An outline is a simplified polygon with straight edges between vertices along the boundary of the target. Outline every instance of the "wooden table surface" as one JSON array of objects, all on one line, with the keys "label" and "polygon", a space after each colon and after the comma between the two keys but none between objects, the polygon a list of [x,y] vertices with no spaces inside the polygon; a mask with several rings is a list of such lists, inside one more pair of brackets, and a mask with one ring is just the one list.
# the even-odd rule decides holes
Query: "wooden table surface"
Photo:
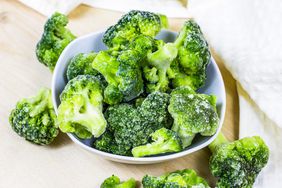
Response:
[{"label": "wooden table surface", "polygon": [[[43,86],[50,87],[51,83],[52,75],[48,69],[37,61],[35,54],[35,46],[41,35],[46,18],[35,11],[13,0],[0,0],[0,7],[0,118],[0,188],[12,187],[15,188],[30,187],[50,188],[63,187],[98,188],[103,179],[114,174],[119,175],[122,179],[133,177],[140,180],[144,174],[160,175],[169,171],[186,168],[193,168],[202,176],[208,179],[211,185],[214,185],[214,180],[209,172],[208,163],[210,154],[208,149],[206,148],[182,158],[175,160],[158,164],[148,165],[134,165],[122,164],[106,160],[82,149],[72,142],[66,135],[61,133],[55,141],[49,146],[37,146],[26,141],[13,132],[8,122],[9,113],[19,99],[33,95]],[[120,18],[121,13],[87,7],[88,6],[81,6],[69,14],[70,22],[68,27],[78,36],[80,36],[105,28],[114,23]],[[237,139],[238,133],[239,109],[235,81],[230,74],[224,67],[222,61],[213,53],[219,66],[224,79],[227,95],[227,108],[223,131],[230,140]],[[170,19],[170,29],[178,31],[185,20],[183,19]]]}]

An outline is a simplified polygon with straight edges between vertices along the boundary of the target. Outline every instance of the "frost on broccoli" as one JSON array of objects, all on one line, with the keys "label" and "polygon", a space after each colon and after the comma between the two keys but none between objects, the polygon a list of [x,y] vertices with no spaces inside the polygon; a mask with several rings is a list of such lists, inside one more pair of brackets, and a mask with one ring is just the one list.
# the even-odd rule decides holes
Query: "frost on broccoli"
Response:
[{"label": "frost on broccoli", "polygon": [[192,88],[185,86],[187,87],[179,87],[173,90],[171,94],[170,103],[168,107],[168,110],[172,117],[173,117],[174,121],[172,128],[175,132],[177,132],[180,137],[182,141],[183,147],[184,148],[190,145],[192,141],[196,134],[200,134],[204,136],[209,136],[214,135],[216,131],[219,123],[219,119],[216,110],[216,100],[215,96],[211,95],[211,96],[203,94],[198,94],[194,92]]},{"label": "frost on broccoli", "polygon": [[232,142],[228,142],[221,132],[216,139],[209,145],[209,147],[212,153],[212,157],[210,159],[210,169],[213,175],[219,178],[216,186],[220,188],[224,188],[228,187],[233,188],[251,188],[253,185],[257,176],[265,165],[267,164],[269,156],[269,150],[267,146],[262,139],[258,136],[248,137]]},{"label": "frost on broccoli", "polygon": [[103,134],[106,128],[107,124],[102,111],[103,105],[103,89],[100,80],[93,76],[87,75],[80,75],[70,81],[66,86],[60,96],[61,103],[58,108],[58,120],[57,122],[62,132],[68,132],[75,133],[79,137],[84,139],[89,138],[93,136],[98,137]]},{"label": "frost on broccoli", "polygon": [[112,176],[104,180],[105,181],[101,184],[100,188],[136,188],[137,184],[135,179],[131,178],[126,181],[122,182],[121,183],[120,178],[114,175],[112,175]]},{"label": "frost on broccoli", "polygon": [[144,11],[133,10],[123,16],[118,22],[118,23],[108,28],[103,37],[103,41],[107,46],[111,48],[113,47],[122,48],[132,41],[132,39],[141,34],[147,35],[153,37],[155,37],[161,29],[167,27],[167,24],[168,25],[166,16],[153,13]]},{"label": "frost on broccoli", "polygon": [[197,175],[197,174],[194,170],[190,169],[183,169],[185,170],[180,170],[162,175],[163,176],[157,177],[147,175],[143,177],[142,182],[143,188],[191,188],[195,187],[200,188],[210,188],[210,187],[205,179]]},{"label": "frost on broccoli", "polygon": [[36,53],[38,60],[46,66],[51,70],[53,70],[55,66],[60,55],[64,49],[70,42],[76,38],[71,32],[71,31],[66,28],[66,26],[68,23],[68,18],[64,15],[60,13],[56,12],[49,18],[45,24],[43,34],[40,40],[37,44],[36,49]]},{"label": "frost on broccoli", "polygon": [[104,77],[107,81],[108,85],[104,93],[104,101],[110,105],[117,104],[123,101],[127,102],[139,96],[143,91],[143,86],[142,73],[139,64],[140,58],[138,52],[130,49],[119,52],[117,56],[113,56],[109,51],[102,51],[98,53],[92,64],[93,68],[100,72]]},{"label": "frost on broccoli", "polygon": [[181,140],[180,139],[177,134],[173,131],[165,128],[162,128],[158,130],[151,134],[151,138],[153,142],[148,144],[135,147],[132,149],[132,153],[134,157],[140,157],[154,155],[166,153],[178,152],[182,150]]},{"label": "frost on broccoli", "polygon": [[121,155],[131,155],[131,149],[136,146],[143,145],[147,143],[151,133],[163,127],[170,128],[171,124],[171,118],[167,110],[167,108],[169,101],[169,95],[164,93],[156,92],[147,96],[138,107],[130,104],[122,104],[111,106],[106,110],[106,118],[108,122],[108,130],[112,133],[110,134],[104,135],[94,143],[94,147],[100,150],[109,152]]},{"label": "frost on broccoli", "polygon": [[58,129],[55,124],[56,117],[51,99],[51,91],[46,88],[42,88],[36,96],[29,98],[20,100],[12,111],[9,118],[10,124],[13,129],[19,136],[23,137],[27,140],[36,144],[45,145],[51,143],[58,134]]}]

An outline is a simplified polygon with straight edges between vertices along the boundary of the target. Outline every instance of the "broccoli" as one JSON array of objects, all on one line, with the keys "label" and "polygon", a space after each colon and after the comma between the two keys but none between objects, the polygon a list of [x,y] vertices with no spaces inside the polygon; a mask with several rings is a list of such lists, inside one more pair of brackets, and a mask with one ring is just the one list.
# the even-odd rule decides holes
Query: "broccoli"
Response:
[{"label": "broccoli", "polygon": [[173,172],[165,174],[159,177],[156,177],[148,175],[144,176],[142,180],[142,184],[144,188],[190,188],[194,187],[203,188],[208,188],[210,187],[205,179],[197,175],[197,174],[194,170],[190,169],[183,169],[185,170],[180,170]]},{"label": "broccoli", "polygon": [[103,37],[103,41],[108,47],[113,48],[122,48],[132,41],[132,39],[141,34],[147,35],[153,37],[155,37],[161,29],[167,27],[168,25],[167,18],[166,16],[153,13],[144,11],[133,10],[123,16],[118,22],[118,23],[108,28]]},{"label": "broccoli", "polygon": [[229,188],[251,188],[254,183],[257,176],[264,166],[267,164],[269,156],[269,150],[267,146],[262,139],[258,136],[248,137],[232,142],[228,142],[221,132],[216,139],[209,145],[209,147],[212,153],[212,157],[210,159],[210,169],[213,175],[219,178],[217,183],[217,187],[222,188],[228,187]]},{"label": "broccoli", "polygon": [[103,105],[102,101],[103,99],[103,89],[100,81],[96,77],[89,75],[80,75],[69,81],[60,96],[61,103],[58,108],[58,119],[57,123],[59,126],[62,132],[70,132],[74,133],[79,137],[83,139],[90,138],[91,136],[98,137],[103,134],[106,128],[107,124],[102,111]]},{"label": "broccoli", "polygon": [[19,101],[16,105],[15,109],[12,110],[9,119],[11,126],[16,133],[20,136],[33,143],[43,145],[50,144],[59,133],[58,129],[55,124],[56,117],[51,99],[51,93],[50,89],[44,88],[39,91],[37,95],[31,98],[23,99]]},{"label": "broccoli", "polygon": [[56,12],[46,21],[44,28],[44,32],[40,40],[37,44],[36,49],[36,53],[38,60],[46,66],[47,66],[52,72],[60,55],[64,49],[70,42],[76,38],[71,32],[71,31],[66,28],[66,26],[68,23],[68,18],[64,15],[60,13]]},{"label": "broccoli", "polygon": [[148,144],[135,147],[132,149],[132,153],[134,157],[140,157],[153,155],[166,153],[177,152],[181,151],[182,150],[181,141],[180,139],[175,132],[165,128],[161,128],[153,133],[151,135],[153,142]]},{"label": "broccoli", "polygon": [[134,147],[146,144],[148,141],[151,133],[163,127],[170,128],[172,121],[167,109],[169,101],[169,95],[164,93],[156,92],[147,96],[138,107],[130,104],[122,104],[111,106],[106,110],[105,114],[108,124],[108,129],[112,134],[104,135],[94,143],[94,147],[100,150],[120,155],[131,155],[130,151]]},{"label": "broccoli", "polygon": [[201,87],[205,84],[206,76],[206,68],[210,60],[211,56],[208,45],[197,23],[190,19],[190,20],[186,21],[177,38],[174,44],[178,50],[178,54],[176,60],[172,64],[170,68],[170,75],[169,77],[172,81],[173,88],[181,86],[189,86],[196,90]]},{"label": "broccoli", "polygon": [[67,68],[67,73],[66,73],[68,81],[78,76],[79,75],[91,75],[99,77],[103,80],[103,76],[96,70],[92,68],[92,63],[97,54],[93,52],[87,54],[85,53],[80,53],[76,55],[71,59]]},{"label": "broccoli", "polygon": [[122,182],[121,183],[120,178],[114,175],[112,175],[112,176],[108,178],[101,184],[100,188],[136,188],[137,184],[135,179],[131,178],[126,181]]},{"label": "broccoli", "polygon": [[117,57],[112,55],[109,51],[102,51],[98,53],[92,64],[93,68],[100,72],[105,78],[108,84],[108,87],[104,93],[104,101],[110,105],[117,104],[123,101],[127,102],[139,96],[143,91],[143,86],[142,73],[139,64],[140,59],[138,51],[128,49],[120,52]]},{"label": "broccoli", "polygon": [[174,121],[172,128],[173,131],[177,132],[181,139],[182,140],[183,148],[185,148],[190,145],[193,139],[197,133],[199,133],[204,136],[209,136],[214,135],[216,131],[219,123],[219,119],[216,110],[216,100],[215,96],[211,95],[211,96],[203,94],[198,94],[193,91],[193,89],[187,86],[182,86],[184,87],[179,87],[173,90],[171,93],[170,103],[168,107],[168,110],[172,117],[173,117]]}]

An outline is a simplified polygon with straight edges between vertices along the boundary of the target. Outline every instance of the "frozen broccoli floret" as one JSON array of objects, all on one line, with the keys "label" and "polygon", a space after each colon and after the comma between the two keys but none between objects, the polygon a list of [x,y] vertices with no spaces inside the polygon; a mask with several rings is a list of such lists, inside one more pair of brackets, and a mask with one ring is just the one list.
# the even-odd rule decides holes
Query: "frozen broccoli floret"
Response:
[{"label": "frozen broccoli floret", "polygon": [[101,79],[102,81],[103,77],[97,70],[96,70],[92,68],[92,63],[97,54],[93,52],[89,53],[80,53],[76,55],[71,59],[67,68],[67,73],[66,73],[68,81],[78,76],[79,75],[91,75],[102,78]]},{"label": "frozen broccoli floret", "polygon": [[132,39],[141,34],[147,35],[153,37],[155,37],[161,29],[167,27],[168,24],[166,16],[153,13],[144,11],[133,10],[123,16],[118,22],[118,23],[108,28],[103,37],[103,41],[107,46],[111,48],[114,47],[122,48],[132,41]]},{"label": "frozen broccoli floret", "polygon": [[139,96],[143,91],[143,82],[141,69],[139,65],[140,58],[138,53],[133,50],[125,50],[120,52],[117,56],[113,56],[107,51],[102,51],[98,53],[92,64],[93,68],[100,72],[105,78],[110,88],[106,88],[106,92],[104,94],[105,102],[111,105],[120,103],[122,100],[126,102],[131,100]]},{"label": "frozen broccoli floret", "polygon": [[269,150],[267,146],[262,139],[258,136],[248,137],[232,142],[228,142],[221,132],[216,139],[209,145],[209,147],[212,153],[212,157],[210,159],[210,169],[213,175],[219,178],[216,187],[221,188],[227,188],[225,187],[234,188],[252,188],[257,176],[265,165],[267,164],[269,156]]},{"label": "frozen broccoli floret", "polygon": [[162,175],[163,176],[157,177],[147,175],[143,177],[142,182],[143,188],[195,188],[210,188],[210,187],[205,179],[197,175],[197,174],[194,170],[190,169],[183,169],[185,170],[180,170]]},{"label": "frozen broccoli floret", "polygon": [[216,110],[216,100],[215,96],[211,95],[199,94],[195,93],[192,88],[187,86],[185,87],[179,87],[173,90],[171,93],[170,103],[168,107],[169,112],[173,118],[174,122],[172,128],[176,132],[177,132],[181,139],[182,140],[183,148],[185,148],[190,145],[192,141],[196,134],[200,134],[204,136],[209,136],[214,135],[216,131],[219,123],[219,119]]},{"label": "frozen broccoli floret", "polygon": [[55,124],[56,118],[51,98],[51,93],[50,89],[44,88],[38,92],[36,96],[29,98],[20,100],[16,105],[15,109],[12,110],[9,119],[11,126],[16,133],[20,136],[33,143],[43,145],[50,144],[58,134],[58,129]]},{"label": "frozen broccoli floret", "polygon": [[178,50],[178,54],[176,60],[170,68],[170,76],[169,76],[172,80],[173,88],[181,86],[189,86],[196,90],[201,87],[205,84],[206,76],[206,68],[210,61],[211,56],[208,45],[197,23],[190,19],[190,20],[186,21],[179,34],[179,35],[174,43]]},{"label": "frozen broccoli floret", "polygon": [[[108,129],[112,134],[114,138],[111,142],[107,143],[113,143],[118,145],[118,149],[109,147],[100,147],[100,150],[107,151],[112,150],[111,153],[122,155],[129,155],[132,148],[137,146],[146,144],[148,141],[151,133],[163,127],[169,128],[172,122],[169,114],[167,108],[169,101],[169,95],[164,93],[156,92],[147,96],[138,107],[130,104],[121,104],[109,107],[106,111],[106,117],[108,124]],[[94,147],[98,148],[96,143],[94,143]],[[109,150],[101,148],[111,148]]]},{"label": "frozen broccoli floret", "polygon": [[68,18],[64,15],[60,13],[56,12],[49,18],[45,24],[44,29],[44,31],[42,36],[36,47],[36,53],[38,60],[46,66],[51,70],[53,70],[55,66],[60,55],[64,49],[70,42],[76,38],[71,32],[71,31],[66,28],[66,26],[68,23]]},{"label": "frozen broccoli floret", "polygon": [[140,157],[154,155],[166,153],[178,152],[182,150],[181,141],[177,134],[175,132],[165,128],[162,128],[158,130],[151,134],[151,138],[153,142],[148,144],[135,147],[132,149],[132,153],[134,157]]},{"label": "frozen broccoli floret", "polygon": [[79,137],[84,139],[92,137],[92,136],[97,137],[101,136],[104,132],[106,128],[107,124],[102,111],[103,105],[103,93],[101,83],[98,79],[93,76],[87,75],[80,75],[69,81],[60,96],[61,103],[58,108],[58,119],[57,123],[59,126],[62,132],[68,132],[75,133]]},{"label": "frozen broccoli floret", "polygon": [[112,176],[108,178],[101,184],[100,188],[136,188],[137,184],[135,179],[131,178],[126,181],[122,182],[121,183],[120,178],[114,175],[112,175]]}]

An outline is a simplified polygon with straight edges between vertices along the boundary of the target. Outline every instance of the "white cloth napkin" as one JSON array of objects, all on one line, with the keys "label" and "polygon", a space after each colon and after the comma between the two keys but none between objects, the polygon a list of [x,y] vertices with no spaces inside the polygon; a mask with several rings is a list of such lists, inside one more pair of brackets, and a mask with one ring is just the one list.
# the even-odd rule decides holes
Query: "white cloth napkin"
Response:
[{"label": "white cloth napkin", "polygon": [[106,9],[124,12],[128,12],[130,10],[144,10],[161,13],[167,15],[168,17],[179,18],[183,18],[188,17],[187,4],[187,0],[39,0],[41,1],[35,0],[20,0],[21,2],[43,14],[43,15],[50,16],[53,12],[58,11],[62,13],[67,14],[81,4],[85,4],[93,7]]},{"label": "white cloth napkin", "polygon": [[282,38],[282,1],[276,0],[260,0],[256,1],[246,0],[191,0],[189,9],[191,14],[200,25],[203,31],[212,47],[222,58],[226,66],[243,88],[238,87],[239,98],[240,102],[240,138],[247,136],[258,135],[264,138],[267,144],[270,148],[270,159],[268,165],[263,170],[256,182],[254,187],[259,188],[264,188],[268,187],[275,188],[281,187],[280,179],[282,178],[282,150],[279,149],[282,142]]}]

